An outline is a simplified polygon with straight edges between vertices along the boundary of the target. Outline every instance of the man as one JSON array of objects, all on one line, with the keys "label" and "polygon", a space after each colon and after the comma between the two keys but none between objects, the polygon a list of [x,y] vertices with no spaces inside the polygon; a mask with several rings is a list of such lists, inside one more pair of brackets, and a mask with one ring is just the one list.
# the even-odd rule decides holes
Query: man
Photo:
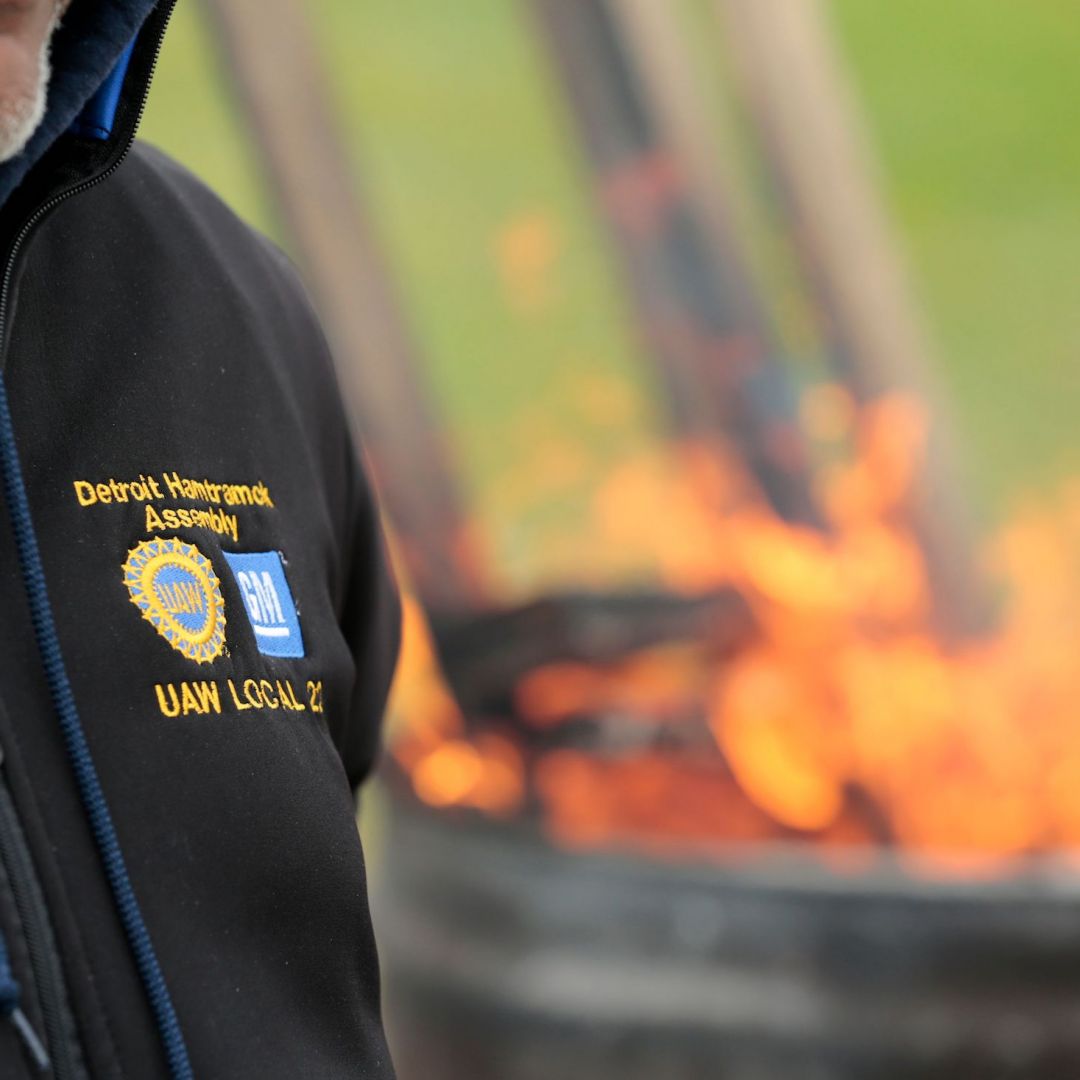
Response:
[{"label": "man", "polygon": [[379,1016],[378,975],[351,791],[373,766],[378,725],[397,648],[398,610],[368,485],[357,465],[318,323],[284,258],[175,163],[132,141],[173,0],[74,0],[63,14],[57,0],[0,0],[0,638],[0,1076],[121,1077],[323,1078],[392,1076]]}]

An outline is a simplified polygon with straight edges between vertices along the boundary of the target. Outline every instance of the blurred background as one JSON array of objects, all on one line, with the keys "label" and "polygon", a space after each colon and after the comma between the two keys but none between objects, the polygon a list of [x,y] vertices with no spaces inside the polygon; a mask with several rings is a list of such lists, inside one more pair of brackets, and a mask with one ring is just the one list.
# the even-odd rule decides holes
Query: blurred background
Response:
[{"label": "blurred background", "polygon": [[323,312],[378,482],[407,599],[407,632],[380,788],[363,807],[392,1038],[402,1078],[1066,1077],[1080,1075],[1080,669],[1080,437],[1080,144],[1072,114],[1080,93],[1080,22],[1071,1],[788,0],[186,0],[175,13],[142,129],[295,256]]}]

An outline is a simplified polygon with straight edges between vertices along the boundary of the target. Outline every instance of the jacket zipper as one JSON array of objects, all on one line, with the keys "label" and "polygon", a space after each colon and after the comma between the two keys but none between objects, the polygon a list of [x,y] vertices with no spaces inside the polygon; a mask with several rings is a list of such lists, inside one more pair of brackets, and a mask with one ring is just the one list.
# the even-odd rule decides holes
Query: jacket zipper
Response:
[{"label": "jacket zipper", "polygon": [[150,87],[159,59],[165,32],[178,0],[166,0],[163,4],[164,15],[156,33],[150,67],[142,91],[135,118],[120,154],[106,169],[94,176],[54,196],[39,206],[23,224],[8,250],[0,290],[0,348],[6,337],[6,327],[11,285],[16,261],[21,248],[30,232],[41,219],[66,200],[93,188],[113,174],[126,158],[134,141],[145,110]]},{"label": "jacket zipper", "polygon": [[3,279],[0,285],[0,344],[4,340],[8,326],[8,307],[11,297],[11,284],[15,269],[15,261],[32,228],[47,214],[52,213],[59,204],[97,186],[118,170],[131,150],[139,125],[143,119],[154,71],[158,69],[162,41],[176,5],[176,0],[166,0],[162,5],[164,16],[157,30],[157,41],[153,41],[153,54],[135,115],[135,122],[125,137],[124,145],[119,157],[105,170],[75,186],[63,191],[42,203],[27,219],[15,235],[4,264]]},{"label": "jacket zipper", "polygon": [[[68,1023],[74,1025],[67,1008],[67,994],[63,971],[54,947],[47,908],[33,869],[33,863],[5,779],[0,779],[0,855],[12,884],[19,916],[22,921],[45,1029],[48,1054],[19,1007],[7,1013],[27,1051],[41,1072],[52,1068],[55,1080],[80,1080],[85,1074],[80,1065],[80,1052],[69,1034]],[[34,227],[48,214],[66,200],[94,188],[114,173],[128,156],[146,108],[149,91],[160,56],[164,35],[177,0],[162,0],[163,16],[156,31],[151,61],[132,124],[119,155],[106,169],[43,202],[24,222],[6,252],[0,284],[0,350],[6,340],[11,289],[16,262],[22,247]],[[6,959],[3,938],[0,934],[0,961]],[[17,994],[18,987],[7,970],[8,982]]]},{"label": "jacket zipper", "polygon": [[[44,1027],[44,1038],[55,1080],[77,1080],[86,1075],[80,1065],[81,1057],[75,1038],[74,1021],[69,1009],[66,984],[44,897],[5,777],[0,777],[0,858],[9,881],[30,959],[30,965]],[[40,1061],[25,1027],[16,1022],[19,1032],[32,1056]],[[4,764],[0,749],[0,765]]]}]

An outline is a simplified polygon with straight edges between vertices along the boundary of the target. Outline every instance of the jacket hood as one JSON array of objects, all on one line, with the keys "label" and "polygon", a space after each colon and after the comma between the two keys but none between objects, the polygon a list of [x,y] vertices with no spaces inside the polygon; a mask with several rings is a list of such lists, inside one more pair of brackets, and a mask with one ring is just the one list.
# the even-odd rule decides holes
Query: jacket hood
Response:
[{"label": "jacket hood", "polygon": [[108,139],[111,120],[130,49],[143,23],[159,0],[74,0],[54,36],[51,52],[52,74],[49,84],[46,115],[22,153],[0,166],[0,204],[4,203],[32,168],[61,135],[70,129],[85,137]]}]

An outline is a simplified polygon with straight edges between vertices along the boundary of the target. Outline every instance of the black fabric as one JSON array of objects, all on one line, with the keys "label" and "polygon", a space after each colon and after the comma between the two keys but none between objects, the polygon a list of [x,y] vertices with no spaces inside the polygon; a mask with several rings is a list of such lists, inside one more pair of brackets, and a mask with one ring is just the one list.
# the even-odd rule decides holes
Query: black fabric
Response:
[{"label": "black fabric", "polygon": [[49,85],[46,116],[22,153],[0,165],[0,205],[6,200],[31,169],[76,119],[83,108],[109,75],[120,56],[155,6],[156,0],[73,0],[54,36],[51,51],[52,74]]},{"label": "black fabric", "polygon": [[[399,610],[370,489],[349,437],[326,347],[314,315],[288,262],[187,173],[156,151],[138,145],[107,179],[62,201],[35,224],[16,255],[1,366],[7,385],[50,593],[76,698],[138,896],[200,1078],[392,1078],[379,1012],[379,980],[352,789],[371,769],[397,645]],[[84,1058],[92,1076],[153,1080],[166,1074],[160,1046],[75,789],[40,671],[5,507],[0,500],[0,752],[57,940]],[[198,554],[219,584],[225,618],[223,646],[211,655],[192,657],[145,619],[125,578],[125,564],[154,540]],[[12,237],[45,195],[98,176],[122,156],[152,59],[152,42],[136,54],[116,138],[100,151],[65,135],[0,214],[0,236]],[[272,656],[226,553],[277,559],[303,639],[303,656]],[[204,483],[202,488],[171,491],[168,478]],[[147,499],[136,499],[132,481],[144,483]],[[221,484],[237,485],[229,506]],[[0,1021],[0,1054],[10,1041]]]},{"label": "black fabric", "polygon": [[[287,264],[189,176],[155,152],[139,147],[109,181],[66,202],[35,232],[21,260],[6,359],[7,379],[52,599],[75,692],[139,897],[200,1077],[391,1076],[379,1022],[378,975],[348,775],[357,782],[369,769],[396,644],[397,612],[374,508],[352,450],[319,329]],[[115,1053],[129,1076],[158,1076],[142,1062],[155,1055],[148,1017],[71,782],[36,664],[6,523],[0,533],[3,619],[0,680],[8,738],[19,748],[18,774],[32,778],[22,812],[36,819],[56,862],[51,901],[68,952],[88,960],[81,976],[72,970],[73,996],[103,1012]],[[155,536],[191,542],[212,564],[225,598],[227,654],[199,664],[169,645],[131,602],[122,569],[131,548]],[[184,498],[79,505],[77,484],[154,478],[163,494],[171,476],[267,487],[274,506],[221,507],[237,519],[237,537],[203,527],[147,529],[147,509],[218,507]],[[303,635],[303,659],[277,659],[261,654],[224,551],[281,552]],[[236,707],[229,680],[244,706],[243,680],[268,680],[278,700],[285,685],[305,711]],[[167,687],[216,685],[221,708],[174,717]]]}]

